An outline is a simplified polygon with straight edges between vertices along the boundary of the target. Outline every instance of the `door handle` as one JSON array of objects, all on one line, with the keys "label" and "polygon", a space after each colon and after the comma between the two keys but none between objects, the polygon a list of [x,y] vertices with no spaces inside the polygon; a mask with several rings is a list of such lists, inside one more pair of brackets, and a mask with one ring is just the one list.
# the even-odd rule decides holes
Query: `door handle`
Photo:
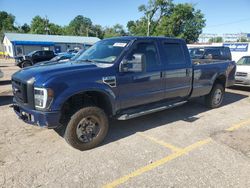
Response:
[{"label": "door handle", "polygon": [[186,76],[190,76],[191,74],[191,69],[187,68],[189,69],[186,69]]},{"label": "door handle", "polygon": [[160,78],[163,78],[163,72],[160,72]]}]

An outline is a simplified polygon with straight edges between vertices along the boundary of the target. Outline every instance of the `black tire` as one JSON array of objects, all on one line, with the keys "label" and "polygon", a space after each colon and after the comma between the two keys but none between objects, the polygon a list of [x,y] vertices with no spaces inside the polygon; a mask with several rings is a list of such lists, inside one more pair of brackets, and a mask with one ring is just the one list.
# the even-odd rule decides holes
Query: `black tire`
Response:
[{"label": "black tire", "polygon": [[216,83],[213,87],[211,91],[208,95],[205,96],[205,102],[207,107],[212,108],[217,108],[222,104],[225,92],[225,88],[222,84],[218,83]]},{"label": "black tire", "polygon": [[[104,139],[107,134],[109,126],[108,119],[104,111],[101,109],[97,107],[84,107],[76,112],[71,118],[66,128],[64,136],[65,140],[73,147],[82,151],[90,149],[95,147],[99,145]],[[96,135],[89,142],[85,142],[86,138],[91,133],[91,136]],[[92,130],[92,132],[88,133],[89,134],[82,133],[84,128],[85,132],[90,130],[86,130],[86,128]],[[97,126],[98,128],[98,133],[93,133],[94,131],[93,130],[97,131]],[[95,128],[90,129],[93,125]],[[80,137],[79,134],[84,134]],[[92,122],[97,122],[95,123]]]},{"label": "black tire", "polygon": [[24,61],[21,66],[23,68],[27,67],[32,66],[32,63],[29,61]]}]

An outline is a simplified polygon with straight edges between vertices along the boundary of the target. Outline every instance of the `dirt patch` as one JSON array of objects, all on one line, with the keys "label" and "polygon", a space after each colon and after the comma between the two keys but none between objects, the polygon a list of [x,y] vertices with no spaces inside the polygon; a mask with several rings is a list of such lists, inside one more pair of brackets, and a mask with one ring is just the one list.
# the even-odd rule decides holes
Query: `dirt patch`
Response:
[{"label": "dirt patch", "polygon": [[244,130],[231,131],[233,132],[227,131],[219,132],[211,136],[212,138],[218,142],[222,143],[242,153],[246,156],[250,158],[250,130],[246,130],[242,129]]}]

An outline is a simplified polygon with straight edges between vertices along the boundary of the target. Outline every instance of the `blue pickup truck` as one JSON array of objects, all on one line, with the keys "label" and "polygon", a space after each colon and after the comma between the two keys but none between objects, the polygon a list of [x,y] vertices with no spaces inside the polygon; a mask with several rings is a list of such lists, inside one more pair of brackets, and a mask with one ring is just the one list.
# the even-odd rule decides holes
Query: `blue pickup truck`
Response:
[{"label": "blue pickup truck", "polygon": [[216,108],[221,105],[225,92],[225,88],[234,84],[236,67],[234,62],[229,60],[197,65],[192,64],[186,44],[183,40],[179,39],[160,37],[119,37],[102,40],[98,42],[83,53],[80,57],[73,61],[53,63],[32,67],[28,67],[18,71],[12,77],[12,82],[14,97],[14,109],[17,115],[27,123],[49,128],[55,128],[64,127],[64,139],[72,146],[80,150],[86,150],[95,147],[103,141],[108,131],[110,117],[120,120],[125,120],[177,106],[183,104],[193,97],[205,96],[205,102],[208,107],[212,108]]}]

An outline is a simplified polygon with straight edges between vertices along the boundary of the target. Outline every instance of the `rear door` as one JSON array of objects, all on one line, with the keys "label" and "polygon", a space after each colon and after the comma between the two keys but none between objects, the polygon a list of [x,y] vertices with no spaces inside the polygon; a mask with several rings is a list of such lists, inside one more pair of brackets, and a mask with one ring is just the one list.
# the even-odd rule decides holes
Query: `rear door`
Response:
[{"label": "rear door", "polygon": [[44,51],[43,61],[45,61],[49,60],[53,58],[53,54],[52,53],[54,52],[50,51]]},{"label": "rear door", "polygon": [[162,61],[164,65],[164,75],[165,89],[165,98],[168,99],[180,99],[189,96],[190,93],[192,88],[192,75],[193,73],[192,69],[192,65],[187,48],[185,47],[185,43],[181,41],[173,40],[164,40],[162,43],[162,48],[161,55]]},{"label": "rear door", "polygon": [[159,54],[157,46],[157,42],[152,40],[152,41],[147,40],[145,41],[137,41],[133,44],[132,48],[124,58],[129,58],[133,56],[133,54],[144,54],[146,61],[146,68],[145,72],[131,72],[119,73],[117,80],[119,89],[119,98],[122,110],[123,109],[140,105],[142,105],[158,101],[164,98],[165,87],[164,80],[162,76],[162,65],[159,58]]}]

